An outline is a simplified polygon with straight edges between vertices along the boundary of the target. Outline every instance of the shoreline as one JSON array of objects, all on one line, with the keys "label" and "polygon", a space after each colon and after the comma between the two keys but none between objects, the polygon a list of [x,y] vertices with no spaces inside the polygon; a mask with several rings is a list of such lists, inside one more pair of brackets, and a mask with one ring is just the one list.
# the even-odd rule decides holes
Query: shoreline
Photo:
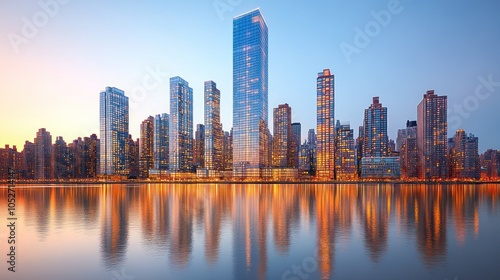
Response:
[{"label": "shoreline", "polygon": [[[170,184],[191,185],[195,184],[220,185],[242,185],[249,184],[272,185],[276,184],[285,185],[302,185],[307,184],[338,185],[353,185],[357,184],[376,185],[384,184],[403,185],[441,184],[442,185],[467,184],[472,185],[495,184],[500,184],[500,180],[494,181],[400,181],[396,180],[392,181],[330,181],[313,181],[309,180],[305,181],[212,181],[208,180],[194,181],[174,181],[152,180],[129,180],[125,181],[80,181],[82,182],[60,181],[56,182],[50,181],[18,181],[14,183],[17,185],[110,185],[157,184]],[[7,186],[10,182],[5,181],[0,182],[0,186]]]}]

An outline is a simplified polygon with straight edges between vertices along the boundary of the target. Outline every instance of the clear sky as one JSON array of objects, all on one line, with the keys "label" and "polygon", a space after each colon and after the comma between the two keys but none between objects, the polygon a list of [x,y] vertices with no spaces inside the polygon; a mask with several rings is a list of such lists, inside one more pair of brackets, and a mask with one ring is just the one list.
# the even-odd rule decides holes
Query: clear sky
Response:
[{"label": "clear sky", "polygon": [[[364,109],[370,105],[373,96],[380,96],[381,103],[388,108],[389,136],[395,140],[397,129],[404,127],[407,119],[416,120],[416,108],[426,90],[434,89],[436,94],[448,96],[450,138],[456,129],[461,128],[479,137],[481,153],[488,148],[500,149],[499,111],[500,97],[500,2],[493,0],[466,1],[392,0],[338,1],[228,0],[156,1],[49,0],[35,1],[1,0],[0,5],[0,103],[0,145],[6,144],[22,146],[25,140],[33,141],[37,130],[44,126],[54,137],[62,135],[67,142],[95,133],[99,136],[99,93],[107,86],[119,87],[131,98],[130,131],[134,138],[139,138],[139,124],[150,115],[169,112],[169,76],[182,76],[194,90],[194,124],[203,123],[203,81],[214,80],[221,91],[221,110],[224,131],[232,127],[232,17],[260,6],[269,28],[269,110],[285,102],[292,107],[292,121],[302,123],[303,138],[307,137],[307,129],[316,127],[316,76],[323,68],[330,68],[336,76],[336,119],[350,122],[357,137],[357,127],[362,124]],[[272,130],[272,117],[269,121]]]}]

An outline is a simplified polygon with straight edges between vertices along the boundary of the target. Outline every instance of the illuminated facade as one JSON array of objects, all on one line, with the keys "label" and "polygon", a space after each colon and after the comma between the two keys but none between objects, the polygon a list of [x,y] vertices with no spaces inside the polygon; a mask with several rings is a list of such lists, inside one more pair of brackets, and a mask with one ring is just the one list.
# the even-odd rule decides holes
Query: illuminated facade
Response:
[{"label": "illuminated facade", "polygon": [[336,152],[335,150],[336,161],[335,165],[336,169],[336,178],[340,180],[348,180],[356,178],[355,151],[355,147],[353,130],[350,128],[350,124],[341,124],[338,129],[336,135]]},{"label": "illuminated facade", "polygon": [[398,135],[396,143],[396,148],[400,153],[400,158],[402,178],[407,179],[413,179],[418,178],[418,160],[417,137],[417,121],[407,121],[406,128],[398,130]]},{"label": "illuminated facade", "polygon": [[273,129],[274,133],[273,140],[273,166],[283,168],[288,167],[292,167],[293,163],[292,150],[292,139],[291,114],[291,109],[288,104],[283,104],[273,109]]},{"label": "illuminated facade", "polygon": [[189,86],[188,82],[179,77],[174,77],[170,79],[170,108],[169,131],[169,170],[176,172],[186,172],[191,170],[193,161],[193,90]]},{"label": "illuminated facade", "polygon": [[334,175],[335,167],[335,127],[334,110],[335,100],[334,75],[330,73],[330,69],[326,69],[318,74],[317,83],[317,137],[316,144],[317,156],[316,177],[324,179],[335,179]]},{"label": "illuminated facade", "polygon": [[135,142],[130,134],[128,140],[128,148],[127,159],[129,164],[128,177],[131,178],[138,178],[140,174],[140,139],[137,139]]},{"label": "illuminated facade", "polygon": [[361,178],[366,179],[399,179],[401,175],[400,172],[400,159],[397,157],[363,157],[361,164]]},{"label": "illuminated facade", "polygon": [[361,177],[361,163],[363,156],[363,146],[364,132],[364,128],[363,126],[359,126],[358,138],[356,140],[356,168],[358,177]]},{"label": "illuminated facade", "polygon": [[449,153],[450,173],[450,178],[455,179],[480,179],[480,163],[478,151],[478,138],[471,134],[468,136],[464,130],[458,130],[452,139],[450,139],[453,143]]},{"label": "illuminated facade", "polygon": [[429,90],[424,96],[417,108],[417,147],[419,155],[418,170],[420,179],[445,179],[448,177],[447,158],[447,146],[448,142],[447,131],[447,96],[439,96],[434,93],[434,90]]},{"label": "illuminated facade", "polygon": [[56,140],[52,148],[53,152],[52,165],[52,169],[54,174],[53,177],[55,179],[67,179],[70,177],[69,166],[69,153],[67,144],[62,137],[56,137]]},{"label": "illuminated facade", "polygon": [[35,180],[42,180],[51,179],[53,174],[52,173],[52,137],[48,131],[47,132],[45,128],[41,128],[36,134],[35,143]]},{"label": "illuminated facade", "polygon": [[233,172],[235,177],[260,177],[262,168],[269,166],[269,150],[268,115],[268,28],[259,8],[234,18],[233,23],[233,138]]},{"label": "illuminated facade", "polygon": [[140,172],[139,176],[143,178],[149,178],[149,170],[153,168],[153,162],[154,140],[154,117],[150,116],[140,124],[140,136],[139,159],[139,168]]},{"label": "illuminated facade", "polygon": [[233,159],[232,161],[233,155],[233,150],[232,137],[233,133],[232,132],[232,128],[230,132],[224,132],[223,145],[223,169],[226,170],[232,170],[233,164]]},{"label": "illuminated facade", "polygon": [[153,145],[154,165],[154,169],[159,171],[162,170],[168,170],[169,164],[169,115],[165,113],[156,115],[154,121],[154,141]]},{"label": "illuminated facade", "polygon": [[205,134],[205,145],[204,149],[205,153],[204,157],[205,161],[205,168],[211,170],[224,170],[223,157],[223,144],[224,136],[220,116],[220,91],[217,87],[215,82],[211,81],[205,81],[204,98],[204,112]]},{"label": "illuminated facade", "polygon": [[100,170],[100,174],[105,175],[128,175],[129,171],[127,152],[128,148],[129,124],[129,100],[122,90],[112,87],[106,87],[105,91],[100,93]]},{"label": "illuminated facade", "polygon": [[384,157],[388,155],[387,150],[388,152],[387,143],[388,145],[387,122],[387,108],[382,106],[382,105],[379,101],[379,97],[373,97],[373,104],[367,109],[365,109],[364,117],[363,150],[363,158],[368,157]]}]

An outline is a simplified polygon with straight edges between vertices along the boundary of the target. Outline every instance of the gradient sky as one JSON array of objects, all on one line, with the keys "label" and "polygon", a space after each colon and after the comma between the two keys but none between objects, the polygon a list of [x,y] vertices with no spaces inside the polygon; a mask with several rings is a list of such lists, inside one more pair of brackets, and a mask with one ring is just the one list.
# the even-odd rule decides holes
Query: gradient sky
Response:
[{"label": "gradient sky", "polygon": [[[466,1],[422,1],[400,0],[398,11],[379,31],[374,29],[370,41],[348,60],[340,48],[343,43],[355,45],[356,28],[363,30],[375,20],[372,11],[388,10],[389,0],[345,1],[223,0],[173,1],[139,1],[65,0],[45,23],[41,4],[52,0],[32,1],[2,0],[0,4],[0,91],[2,95],[0,115],[0,144],[23,145],[25,140],[33,141],[37,130],[44,126],[54,137],[62,135],[67,142],[95,133],[99,136],[99,94],[107,85],[123,89],[133,105],[130,111],[130,131],[134,138],[139,138],[139,124],[150,115],[169,112],[169,76],[182,76],[194,90],[194,124],[203,123],[203,81],[214,80],[221,91],[221,112],[224,131],[232,127],[232,17],[260,6],[269,28],[269,110],[285,102],[292,107],[292,121],[302,123],[303,138],[307,137],[307,129],[316,127],[316,76],[323,68],[330,68],[336,76],[336,119],[350,122],[356,136],[358,126],[362,124],[364,109],[370,105],[373,96],[380,96],[380,100],[388,109],[389,136],[395,139],[398,129],[404,127],[407,119],[416,120],[416,108],[426,90],[434,89],[436,94],[448,96],[450,124],[449,138],[459,127],[479,137],[480,153],[489,148],[500,149],[500,132],[498,128],[500,96],[500,86],[480,89],[482,101],[473,94],[481,83],[479,77],[500,82],[500,2],[492,0]],[[161,83],[155,86],[152,79],[144,97],[132,96],[154,69],[159,69]],[[26,20],[41,26],[15,48],[11,42],[15,36],[22,36]],[[452,108],[462,104],[467,104],[463,112]],[[272,130],[272,117],[269,121]]]}]

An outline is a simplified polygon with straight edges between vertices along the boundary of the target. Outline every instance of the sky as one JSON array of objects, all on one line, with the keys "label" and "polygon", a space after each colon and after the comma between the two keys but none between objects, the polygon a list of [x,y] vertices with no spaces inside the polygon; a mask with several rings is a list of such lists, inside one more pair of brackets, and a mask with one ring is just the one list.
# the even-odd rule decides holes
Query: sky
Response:
[{"label": "sky", "polygon": [[364,111],[372,102],[372,97],[379,96],[381,104],[388,108],[388,129],[390,138],[395,139],[399,128],[404,128],[407,120],[416,120],[417,105],[427,90],[434,89],[437,95],[448,95],[449,138],[460,128],[479,137],[480,153],[489,148],[500,149],[500,131],[498,127],[500,96],[500,2],[493,0],[464,1],[392,0],[339,1],[333,0],[294,1],[220,0],[164,1],[42,0],[33,1],[1,0],[0,5],[0,144],[18,145],[20,151],[25,140],[33,141],[38,129],[44,127],[55,137],[62,135],[67,142],[96,133],[99,137],[99,93],[109,86],[121,88],[130,99],[130,134],[138,139],[140,123],[150,115],[169,113],[169,77],[179,76],[188,81],[194,92],[194,124],[203,123],[203,85],[205,80],[214,80],[221,91],[221,118],[224,130],[229,131],[232,125],[232,18],[260,6],[269,28],[269,123],[272,130],[272,109],[287,102],[292,109],[292,121],[302,123],[302,138],[306,139],[308,129],[316,127],[316,80],[318,72],[328,67],[335,75],[335,119],[350,123],[357,137],[358,126],[362,125]]}]

